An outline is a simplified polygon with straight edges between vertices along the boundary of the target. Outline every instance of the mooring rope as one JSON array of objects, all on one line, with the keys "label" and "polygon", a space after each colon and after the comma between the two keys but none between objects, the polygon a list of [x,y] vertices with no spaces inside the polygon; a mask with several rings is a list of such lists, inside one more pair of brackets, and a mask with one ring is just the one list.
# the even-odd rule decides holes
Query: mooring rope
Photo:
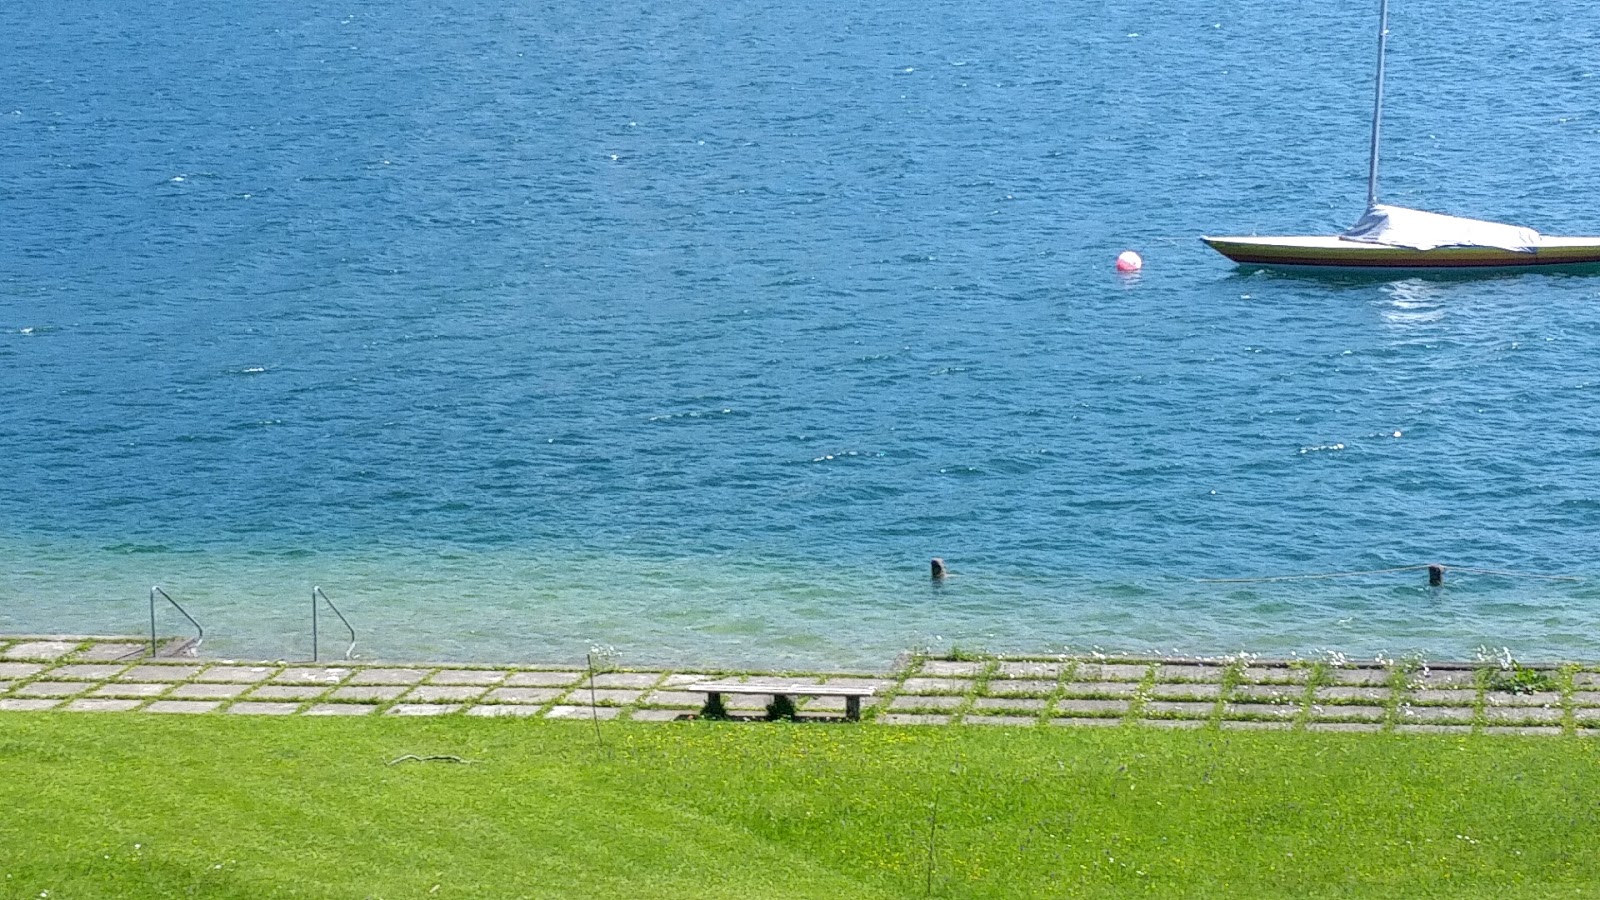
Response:
[{"label": "mooring rope", "polygon": [[1540,574],[1437,564],[1417,564],[1404,566],[1370,570],[1282,575],[1241,578],[1199,578],[1193,580],[1203,583],[1261,583],[1342,578],[1388,574],[1429,569],[1436,565],[1446,571],[1492,576],[1568,581],[1583,581],[1583,576]]}]

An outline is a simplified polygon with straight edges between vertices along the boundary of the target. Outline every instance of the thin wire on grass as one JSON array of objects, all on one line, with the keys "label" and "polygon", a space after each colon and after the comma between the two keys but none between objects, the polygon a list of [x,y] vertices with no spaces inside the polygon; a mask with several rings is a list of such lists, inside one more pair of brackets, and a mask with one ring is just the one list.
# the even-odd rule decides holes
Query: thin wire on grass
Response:
[{"label": "thin wire on grass", "polygon": [[474,764],[476,760],[470,760],[452,755],[436,755],[420,756],[412,754],[407,754],[389,761],[387,765],[392,766],[405,761],[427,762],[432,761],[452,762],[467,765]]},{"label": "thin wire on grass", "polygon": [[589,685],[591,696],[591,713],[597,741],[597,750],[604,748],[598,718],[597,698],[595,680],[595,671],[592,652],[586,656],[589,670]]}]

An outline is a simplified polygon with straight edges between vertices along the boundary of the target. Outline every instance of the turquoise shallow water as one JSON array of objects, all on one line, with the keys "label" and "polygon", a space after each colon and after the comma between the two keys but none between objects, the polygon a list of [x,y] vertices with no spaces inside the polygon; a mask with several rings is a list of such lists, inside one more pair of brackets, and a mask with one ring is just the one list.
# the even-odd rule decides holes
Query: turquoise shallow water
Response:
[{"label": "turquoise shallow water", "polygon": [[[600,644],[638,661],[880,664],[907,646],[1221,651],[1469,654],[1486,645],[1528,656],[1596,657],[1600,448],[1600,278],[1535,276],[1462,280],[1334,281],[1239,273],[1194,240],[1202,232],[1333,231],[1361,212],[1375,11],[1288,4],[884,4],[868,11],[806,4],[493,4],[464,1],[238,9],[179,3],[0,10],[6,93],[0,120],[0,435],[0,630],[137,630],[149,585],[158,581],[207,623],[209,648],[240,655],[304,654],[310,585],[321,584],[361,627],[364,655],[569,660]],[[1392,202],[1520,222],[1553,233],[1600,233],[1596,9],[1590,4],[1515,11],[1476,1],[1393,8],[1383,195]],[[1576,583],[1457,575],[1430,592],[1419,574],[1237,586],[1195,579],[1373,569],[1435,560],[1480,568],[1586,576]],[[1141,277],[1117,278],[1109,262],[1130,246],[1148,258]],[[946,557],[958,577],[930,586],[928,557]]]}]

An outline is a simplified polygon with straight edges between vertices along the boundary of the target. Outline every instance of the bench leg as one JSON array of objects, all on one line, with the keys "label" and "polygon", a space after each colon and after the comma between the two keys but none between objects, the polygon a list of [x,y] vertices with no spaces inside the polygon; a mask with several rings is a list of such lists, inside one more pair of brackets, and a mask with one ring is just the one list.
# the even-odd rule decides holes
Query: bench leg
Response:
[{"label": "bench leg", "polygon": [[701,712],[701,717],[707,719],[727,719],[728,715],[723,703],[719,692],[708,692],[706,701]]},{"label": "bench leg", "polygon": [[774,694],[772,703],[767,707],[768,721],[777,721],[784,720],[791,721],[795,718],[796,710],[793,700],[790,696],[783,694]]},{"label": "bench leg", "polygon": [[859,721],[860,717],[860,697],[856,696],[848,696],[845,698],[846,706],[845,717],[847,721]]}]

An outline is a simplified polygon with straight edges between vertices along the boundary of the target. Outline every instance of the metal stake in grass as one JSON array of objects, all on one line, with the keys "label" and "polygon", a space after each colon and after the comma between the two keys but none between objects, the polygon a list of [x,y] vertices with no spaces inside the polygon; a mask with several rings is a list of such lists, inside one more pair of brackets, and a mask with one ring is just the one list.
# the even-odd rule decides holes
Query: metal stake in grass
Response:
[{"label": "metal stake in grass", "polygon": [[595,670],[593,660],[593,653],[588,653],[586,659],[588,664],[591,698],[591,712],[597,740],[597,749],[603,748],[600,727],[598,723],[597,697],[595,683]]},{"label": "metal stake in grass", "polygon": [[935,863],[935,842],[937,823],[937,806],[938,798],[936,794],[930,806],[930,820],[928,844],[928,853],[925,896],[931,896]]}]

